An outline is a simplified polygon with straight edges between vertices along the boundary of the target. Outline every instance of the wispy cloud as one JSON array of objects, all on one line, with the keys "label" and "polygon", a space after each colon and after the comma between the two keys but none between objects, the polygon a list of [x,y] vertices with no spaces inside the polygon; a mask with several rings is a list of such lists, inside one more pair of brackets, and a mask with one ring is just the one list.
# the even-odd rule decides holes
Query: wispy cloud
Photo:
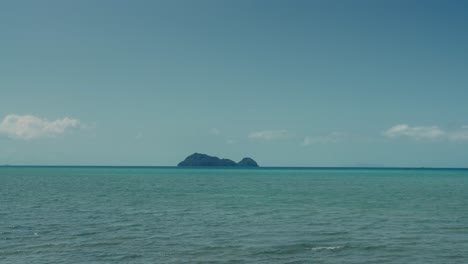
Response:
[{"label": "wispy cloud", "polygon": [[58,119],[53,121],[50,121],[46,119],[42,119],[31,115],[19,115],[11,114],[6,116],[0,124],[0,133],[8,136],[12,138],[27,140],[35,139],[45,137],[53,137],[62,134],[67,130],[71,128],[77,128],[80,124],[79,120],[66,117],[62,119]]},{"label": "wispy cloud", "polygon": [[437,126],[410,126],[406,124],[400,124],[395,126],[394,126],[387,130],[383,132],[383,135],[390,138],[405,137],[416,139],[434,139],[444,137],[447,133],[441,129]]},{"label": "wispy cloud", "polygon": [[273,140],[287,137],[289,134],[287,130],[267,130],[265,131],[256,131],[249,133],[248,138],[252,140],[261,141],[269,141]]},{"label": "wispy cloud", "polygon": [[226,142],[226,144],[231,144],[229,145],[236,144],[236,141],[232,139],[227,139]]},{"label": "wispy cloud", "polygon": [[301,145],[304,146],[308,146],[314,144],[322,144],[335,143],[339,141],[344,135],[344,134],[337,132],[332,132],[326,135],[316,136],[306,136],[303,141]]},{"label": "wispy cloud", "polygon": [[217,136],[221,134],[220,130],[216,128],[212,128],[209,130],[210,134]]},{"label": "wispy cloud", "polygon": [[406,124],[401,124],[392,127],[381,134],[389,138],[394,138],[405,137],[420,140],[425,140],[443,139],[453,141],[468,141],[468,126],[462,126],[460,129],[451,131],[442,129],[437,126],[410,126]]},{"label": "wispy cloud", "polygon": [[143,134],[140,130],[135,136],[135,139],[138,140],[142,139],[143,138]]},{"label": "wispy cloud", "polygon": [[468,141],[468,126],[463,126],[462,128],[456,131],[454,131],[448,134],[449,139],[453,141]]}]

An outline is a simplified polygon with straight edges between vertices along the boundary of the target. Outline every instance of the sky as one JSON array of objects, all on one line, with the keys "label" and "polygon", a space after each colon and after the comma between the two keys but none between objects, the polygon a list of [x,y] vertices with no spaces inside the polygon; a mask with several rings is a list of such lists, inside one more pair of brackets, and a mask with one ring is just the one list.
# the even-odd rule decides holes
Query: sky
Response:
[{"label": "sky", "polygon": [[358,166],[415,167],[468,167],[468,3],[464,1],[373,1],[296,1],[214,1],[189,1],[49,0],[43,1],[0,1],[0,164],[21,165],[124,165],[173,166],[195,151],[238,161],[245,156],[254,158],[261,166]]}]

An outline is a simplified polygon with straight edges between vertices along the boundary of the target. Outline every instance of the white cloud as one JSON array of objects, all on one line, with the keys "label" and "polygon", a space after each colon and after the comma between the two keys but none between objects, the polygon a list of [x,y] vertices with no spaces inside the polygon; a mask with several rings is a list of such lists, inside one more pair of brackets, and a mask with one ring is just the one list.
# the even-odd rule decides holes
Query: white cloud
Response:
[{"label": "white cloud", "polygon": [[446,132],[437,126],[410,126],[406,124],[400,124],[395,126],[394,126],[387,130],[383,132],[383,135],[390,138],[403,137],[418,139],[434,139],[444,137],[446,134]]},{"label": "white cloud", "polygon": [[383,132],[382,134],[387,137],[391,138],[402,137],[406,137],[420,140],[425,139],[441,139],[460,142],[461,141],[468,141],[468,126],[463,126],[457,130],[444,130],[436,126],[416,126],[412,127],[408,125],[404,124],[393,126],[393,127]]},{"label": "white cloud", "polygon": [[142,139],[143,135],[144,134],[140,131],[136,134],[135,139],[138,140]]},{"label": "white cloud", "polygon": [[319,136],[306,136],[303,141],[302,144],[302,146],[306,146],[314,144],[322,144],[335,143],[339,141],[339,139],[343,137],[345,135],[341,134],[343,133],[335,132],[328,133],[330,134]]},{"label": "white cloud", "polygon": [[283,138],[287,137],[288,135],[288,131],[286,130],[268,130],[266,131],[256,131],[249,133],[248,138],[252,140],[267,141]]},{"label": "white cloud", "polygon": [[468,141],[468,126],[463,126],[462,128],[456,131],[452,132],[448,134],[449,139],[453,141]]},{"label": "white cloud", "polygon": [[220,136],[220,130],[216,128],[211,128],[209,132],[210,132],[210,134],[218,136],[219,134]]},{"label": "white cloud", "polygon": [[64,133],[67,129],[72,128],[77,128],[81,122],[79,120],[66,117],[62,119],[58,119],[53,121],[49,121],[45,119],[43,119],[30,115],[16,115],[12,114],[6,116],[0,124],[0,134],[4,134],[10,137],[20,139],[26,140],[35,139],[43,137],[53,137]]}]

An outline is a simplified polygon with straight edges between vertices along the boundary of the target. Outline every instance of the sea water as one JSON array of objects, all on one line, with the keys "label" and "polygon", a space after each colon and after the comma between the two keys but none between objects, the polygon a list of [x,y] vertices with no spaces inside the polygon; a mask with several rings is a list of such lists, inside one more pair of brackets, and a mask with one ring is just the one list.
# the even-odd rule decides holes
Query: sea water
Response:
[{"label": "sea water", "polygon": [[390,169],[220,169],[69,167],[0,167],[0,263],[328,263],[468,263],[468,170]]}]

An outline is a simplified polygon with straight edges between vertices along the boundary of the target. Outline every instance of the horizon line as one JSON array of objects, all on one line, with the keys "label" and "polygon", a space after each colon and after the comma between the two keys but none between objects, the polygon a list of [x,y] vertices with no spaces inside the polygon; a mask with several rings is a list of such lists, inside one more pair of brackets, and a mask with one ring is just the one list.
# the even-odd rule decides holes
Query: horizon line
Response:
[{"label": "horizon line", "polygon": [[406,166],[271,166],[249,167],[240,167],[206,166],[186,166],[182,167],[176,166],[169,166],[147,165],[13,165],[5,164],[0,166],[0,168],[42,168],[89,168],[162,168],[185,169],[255,169],[389,169],[422,170],[468,170],[468,167],[446,167]]}]

